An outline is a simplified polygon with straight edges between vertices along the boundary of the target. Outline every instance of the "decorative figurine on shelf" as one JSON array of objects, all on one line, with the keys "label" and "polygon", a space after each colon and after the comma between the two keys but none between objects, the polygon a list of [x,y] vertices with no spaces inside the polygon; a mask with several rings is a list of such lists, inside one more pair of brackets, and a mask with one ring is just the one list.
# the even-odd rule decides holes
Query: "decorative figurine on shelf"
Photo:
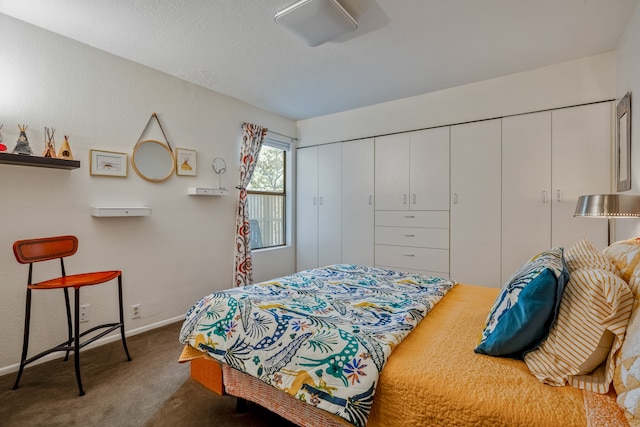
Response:
[{"label": "decorative figurine on shelf", "polygon": [[56,158],[55,146],[54,137],[55,129],[45,127],[45,149],[41,157],[50,158]]},{"label": "decorative figurine on shelf", "polygon": [[[3,141],[3,140],[1,132],[0,133],[0,152],[8,151],[7,150],[7,146],[1,142]],[[3,125],[4,124],[0,125],[0,130],[2,129]]]},{"label": "decorative figurine on shelf", "polygon": [[18,125],[20,132],[16,145],[12,152],[14,153],[28,155],[32,155],[33,152],[29,144],[28,137],[27,139],[26,133],[27,125]]},{"label": "decorative figurine on shelf", "polygon": [[68,140],[68,136],[64,134],[64,141],[61,146],[60,150],[58,152],[58,158],[64,159],[67,160],[73,160],[73,154],[72,154]]}]

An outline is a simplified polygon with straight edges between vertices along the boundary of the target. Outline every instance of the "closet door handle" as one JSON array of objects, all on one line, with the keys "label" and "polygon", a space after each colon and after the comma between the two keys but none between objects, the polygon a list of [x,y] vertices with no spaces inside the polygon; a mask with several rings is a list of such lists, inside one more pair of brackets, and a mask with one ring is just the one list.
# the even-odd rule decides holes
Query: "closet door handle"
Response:
[{"label": "closet door handle", "polygon": [[406,206],[407,202],[407,194],[404,194],[403,197],[403,204],[405,204]]},{"label": "closet door handle", "polygon": [[415,206],[416,202],[416,195],[417,194],[413,193],[412,198],[412,202]]},{"label": "closet door handle", "polygon": [[562,202],[562,195],[561,190],[557,190],[556,199],[558,203]]},{"label": "closet door handle", "polygon": [[547,192],[543,190],[542,193],[542,203],[547,203]]},{"label": "closet door handle", "polygon": [[368,197],[368,204],[371,205],[373,204],[373,197],[374,196],[370,195]]},{"label": "closet door handle", "polygon": [[319,197],[319,203],[321,206],[324,205],[324,199],[323,197]]},{"label": "closet door handle", "polygon": [[453,195],[453,202],[454,204],[458,204],[458,195],[459,194],[455,193]]},{"label": "closet door handle", "polygon": [[313,206],[317,206],[317,197],[313,197]]}]

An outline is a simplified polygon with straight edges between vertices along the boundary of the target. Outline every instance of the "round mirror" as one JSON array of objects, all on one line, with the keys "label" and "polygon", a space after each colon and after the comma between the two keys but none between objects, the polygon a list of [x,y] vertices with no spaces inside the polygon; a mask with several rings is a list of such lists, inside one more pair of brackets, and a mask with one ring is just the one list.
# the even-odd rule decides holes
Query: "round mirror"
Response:
[{"label": "round mirror", "polygon": [[226,171],[226,162],[221,158],[218,157],[213,159],[212,167],[215,173],[221,175],[219,174],[224,174]]},{"label": "round mirror", "polygon": [[132,165],[137,174],[147,181],[158,182],[163,181],[170,177],[174,171],[175,163],[173,154],[166,144],[154,140],[145,140],[139,142],[134,149],[132,157]]}]

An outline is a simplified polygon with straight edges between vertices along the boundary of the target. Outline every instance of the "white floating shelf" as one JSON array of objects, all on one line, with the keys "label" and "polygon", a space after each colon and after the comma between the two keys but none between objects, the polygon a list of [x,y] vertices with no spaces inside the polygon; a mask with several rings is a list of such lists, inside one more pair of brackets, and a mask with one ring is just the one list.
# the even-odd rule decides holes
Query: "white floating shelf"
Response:
[{"label": "white floating shelf", "polygon": [[91,206],[91,215],[95,217],[122,217],[145,216],[151,216],[151,207],[97,207]]},{"label": "white floating shelf", "polygon": [[188,195],[207,196],[222,196],[228,194],[229,190],[225,189],[214,188],[192,187],[188,189]]}]

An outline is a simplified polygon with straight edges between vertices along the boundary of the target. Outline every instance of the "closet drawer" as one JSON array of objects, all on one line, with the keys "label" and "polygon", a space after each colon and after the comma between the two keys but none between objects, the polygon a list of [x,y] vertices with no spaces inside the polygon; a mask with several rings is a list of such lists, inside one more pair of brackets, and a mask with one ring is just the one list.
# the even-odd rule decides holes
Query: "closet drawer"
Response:
[{"label": "closet drawer", "polygon": [[375,243],[383,245],[405,246],[429,248],[444,249],[449,249],[449,229],[445,228],[427,228],[405,227],[375,227]]},{"label": "closet drawer", "polygon": [[375,226],[417,227],[444,228],[449,229],[449,211],[375,211]]},{"label": "closet drawer", "polygon": [[449,273],[449,250],[443,249],[421,248],[381,245],[375,244],[375,264],[380,265],[417,270]]},{"label": "closet drawer", "polygon": [[425,270],[419,270],[407,268],[403,268],[391,266],[380,265],[376,265],[376,267],[390,270],[403,272],[414,273],[423,275],[428,276],[433,276],[443,278],[450,278],[449,273],[445,272],[441,272]]}]

